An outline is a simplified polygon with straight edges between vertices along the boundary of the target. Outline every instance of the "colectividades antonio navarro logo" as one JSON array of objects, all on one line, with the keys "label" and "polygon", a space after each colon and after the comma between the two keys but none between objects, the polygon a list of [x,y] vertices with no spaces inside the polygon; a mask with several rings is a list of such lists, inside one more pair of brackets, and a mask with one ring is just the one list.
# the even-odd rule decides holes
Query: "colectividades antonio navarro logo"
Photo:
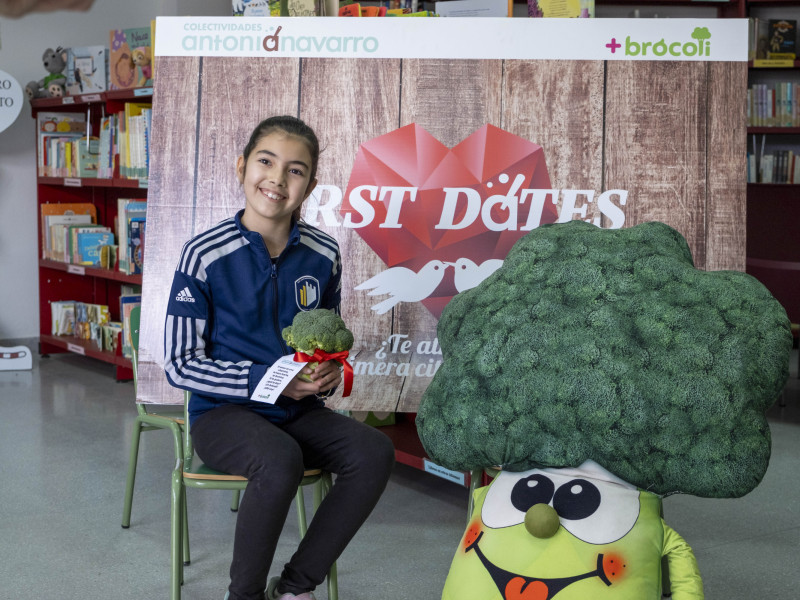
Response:
[{"label": "colectividades antonio navarro logo", "polygon": [[620,41],[614,36],[604,45],[615,56],[618,50],[626,57],[707,57],[711,57],[711,33],[707,27],[695,27],[688,40],[673,39],[669,40],[663,37],[658,40],[650,40],[633,35],[626,36],[624,40]]}]

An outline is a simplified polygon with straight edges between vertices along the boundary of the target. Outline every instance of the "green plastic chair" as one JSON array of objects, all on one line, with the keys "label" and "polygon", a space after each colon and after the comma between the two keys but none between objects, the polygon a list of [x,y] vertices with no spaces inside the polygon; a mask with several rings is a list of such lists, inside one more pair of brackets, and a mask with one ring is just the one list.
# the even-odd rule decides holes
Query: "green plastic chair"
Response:
[{"label": "green plastic chair", "polygon": [[[232,475],[207,467],[194,453],[191,434],[184,429],[182,438],[180,426],[170,425],[176,451],[175,467],[172,474],[171,512],[170,521],[170,563],[171,567],[170,588],[170,600],[180,600],[183,581],[183,566],[189,564],[189,529],[187,512],[186,487],[204,490],[232,490],[237,496],[247,488],[247,479],[237,475]],[[314,485],[314,509],[315,512],[333,484],[331,473],[319,469],[307,469],[304,473],[295,497],[295,503],[297,507],[297,520],[301,537],[305,536],[308,526],[303,490],[303,486]],[[336,572],[336,562],[327,573],[328,600],[339,600],[339,590]],[[189,423],[189,393],[184,391],[184,422]]]},{"label": "green plastic chair", "polygon": [[[122,528],[130,528],[131,513],[141,432],[148,431],[169,429],[175,424],[183,431],[185,422],[183,408],[179,406],[161,406],[157,412],[149,412],[146,404],[136,403],[137,415],[133,428],[126,484],[122,522]],[[132,356],[134,383],[134,391],[138,385],[138,350],[141,312],[141,308],[137,306],[131,310],[130,319],[131,338],[133,351]],[[232,499],[231,508],[234,512],[238,510],[239,500],[239,492],[235,491]],[[188,551],[186,557],[188,561]]]},{"label": "green plastic chair", "polygon": [[[172,475],[171,498],[171,581],[170,600],[180,600],[183,580],[183,565],[188,564],[188,520],[185,488],[224,490],[233,490],[236,494],[245,490],[248,482],[246,478],[214,470],[204,464],[194,453],[191,436],[188,432],[184,432],[182,448],[176,455],[177,459]],[[304,474],[297,491],[295,503],[297,508],[299,532],[301,537],[305,536],[307,529],[307,519],[304,501],[303,487],[313,485],[313,505],[315,512],[332,486],[332,478],[330,473],[319,469],[307,469]],[[337,566],[334,562],[327,576],[328,600],[338,600]],[[181,447],[180,429],[176,426],[171,428],[176,449]],[[184,420],[188,423],[188,405],[189,393],[184,393]]]}]

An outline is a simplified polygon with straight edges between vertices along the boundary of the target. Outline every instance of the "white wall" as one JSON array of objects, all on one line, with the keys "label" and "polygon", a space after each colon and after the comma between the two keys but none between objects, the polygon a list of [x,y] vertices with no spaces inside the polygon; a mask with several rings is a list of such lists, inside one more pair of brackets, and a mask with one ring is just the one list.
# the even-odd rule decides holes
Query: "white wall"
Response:
[{"label": "white wall", "polygon": [[[0,134],[0,340],[37,337],[39,333],[38,264],[35,137],[34,122],[27,102],[16,122]],[[46,74],[40,58],[46,48],[108,44],[108,36],[111,29],[149,26],[150,20],[157,16],[230,15],[231,0],[96,0],[89,12],[72,12],[36,13],[17,19],[0,18],[0,69],[10,74],[24,87],[29,81],[42,79]]]}]

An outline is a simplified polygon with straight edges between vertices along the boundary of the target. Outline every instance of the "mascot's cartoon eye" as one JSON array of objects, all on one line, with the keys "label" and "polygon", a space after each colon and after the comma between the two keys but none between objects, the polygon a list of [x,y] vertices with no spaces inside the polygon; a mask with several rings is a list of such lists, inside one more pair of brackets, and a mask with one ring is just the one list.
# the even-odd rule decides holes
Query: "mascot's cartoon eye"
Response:
[{"label": "mascot's cartoon eye", "polygon": [[601,502],[601,495],[597,487],[585,479],[575,479],[560,486],[553,497],[553,507],[561,518],[573,520],[584,519],[596,512]]},{"label": "mascot's cartoon eye", "polygon": [[524,513],[535,504],[542,503],[548,504],[553,497],[555,487],[553,483],[549,478],[542,474],[535,474],[520,480],[516,483],[511,491],[511,504],[518,510]]}]

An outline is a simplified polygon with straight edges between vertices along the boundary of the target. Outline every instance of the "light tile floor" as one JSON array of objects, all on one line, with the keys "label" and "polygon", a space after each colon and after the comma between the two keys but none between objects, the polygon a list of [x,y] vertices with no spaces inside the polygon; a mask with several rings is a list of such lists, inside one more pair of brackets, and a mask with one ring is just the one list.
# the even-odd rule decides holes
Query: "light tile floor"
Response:
[{"label": "light tile floor", "polygon": [[[169,474],[172,464],[170,439],[165,431],[143,433],[131,528],[123,531],[120,524],[131,427],[135,414],[132,383],[116,383],[110,366],[73,355],[56,355],[43,359],[35,357],[33,371],[0,372],[0,533],[0,600],[29,598],[63,600],[94,599],[123,600],[168,598]],[[742,499],[714,500],[674,495],[665,500],[666,521],[685,538],[696,552],[708,600],[795,599],[800,595],[800,386],[795,349],[783,407],[777,405],[769,412],[774,445],[771,465],[760,487]],[[465,526],[467,491],[457,485],[399,464],[377,509],[338,562],[341,600],[438,600],[454,552]],[[183,598],[190,600],[221,600],[225,592],[235,516],[229,509],[230,493],[189,490],[192,564],[186,568]],[[274,567],[277,571],[296,545],[298,536],[294,519],[290,518],[280,542]],[[26,343],[17,339],[0,345]]]}]

